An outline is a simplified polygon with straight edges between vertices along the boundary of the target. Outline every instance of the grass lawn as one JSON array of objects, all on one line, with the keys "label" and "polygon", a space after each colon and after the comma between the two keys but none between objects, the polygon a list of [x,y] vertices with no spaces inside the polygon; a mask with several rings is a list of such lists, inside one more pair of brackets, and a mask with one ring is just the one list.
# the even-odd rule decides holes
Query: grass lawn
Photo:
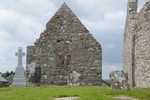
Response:
[{"label": "grass lawn", "polygon": [[87,86],[83,86],[73,87],[65,86],[47,85],[43,85],[45,86],[33,87],[12,87],[0,88],[0,100],[54,100],[55,97],[61,97],[74,96],[78,96],[79,98],[79,100],[117,100],[112,98],[114,96],[116,96],[123,95],[137,98],[146,100],[150,100],[150,88],[136,88],[129,90],[131,91],[116,90],[112,90],[108,87],[103,87]]}]

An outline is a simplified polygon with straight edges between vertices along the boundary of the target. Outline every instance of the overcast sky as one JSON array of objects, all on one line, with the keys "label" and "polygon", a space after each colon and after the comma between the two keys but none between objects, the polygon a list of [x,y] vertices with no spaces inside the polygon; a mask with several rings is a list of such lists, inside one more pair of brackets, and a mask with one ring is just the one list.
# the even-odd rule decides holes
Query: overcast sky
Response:
[{"label": "overcast sky", "polygon": [[[23,51],[27,52],[26,51],[26,47],[29,45],[33,45],[33,44],[37,38],[39,38],[41,32],[44,31],[46,23],[47,23],[59,8],[62,4],[64,2],[68,3],[67,4],[81,21],[88,29],[90,32],[97,40],[102,46],[103,51],[103,77],[104,79],[108,79],[108,78],[110,71],[119,69],[118,70],[122,69],[122,50],[124,27],[126,15],[126,12],[127,0],[0,0],[0,72],[13,71],[15,71],[15,69],[17,65],[17,58],[14,53],[18,50],[18,47],[23,47]],[[141,9],[142,5],[143,5],[149,0],[139,0],[139,5],[138,9]],[[24,57],[23,60],[24,68],[26,65],[26,57]]]}]

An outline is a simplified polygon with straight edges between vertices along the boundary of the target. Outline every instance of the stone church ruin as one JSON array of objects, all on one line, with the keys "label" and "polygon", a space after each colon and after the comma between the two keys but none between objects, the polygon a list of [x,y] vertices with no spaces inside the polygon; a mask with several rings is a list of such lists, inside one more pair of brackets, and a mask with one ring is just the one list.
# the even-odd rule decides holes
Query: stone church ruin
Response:
[{"label": "stone church ruin", "polygon": [[101,86],[102,84],[102,50],[101,46],[94,38],[89,32],[86,28],[71,10],[68,6],[64,3],[54,15],[46,25],[46,29],[41,34],[39,40],[38,38],[34,44],[35,45],[29,46],[27,47],[27,51],[26,72],[26,76],[27,80],[26,84],[29,85],[52,84],[57,84],[61,85],[63,84],[67,84],[71,86],[82,85],[97,85]]},{"label": "stone church ruin", "polygon": [[138,0],[128,0],[128,4],[127,13],[126,23],[124,37],[124,44],[123,48],[124,52],[123,56],[124,60],[123,66],[124,72],[128,73],[129,83],[131,87],[150,87],[150,1],[146,2],[146,3],[143,7],[139,12],[137,12]]},{"label": "stone church ruin", "polygon": [[[116,81],[113,83],[112,84],[112,88],[116,88],[119,86],[121,86],[125,84],[123,83],[129,82],[124,86],[128,87],[128,84],[130,85],[130,88],[135,87],[143,87],[145,88],[150,87],[150,0],[147,2],[145,4],[142,9],[138,12],[137,13],[138,4],[138,0],[128,0],[127,12],[125,28],[124,35],[123,55],[123,71],[120,76],[122,76],[122,77],[118,79],[119,75],[116,70],[116,72],[111,71],[110,76],[112,83],[114,79]],[[121,84],[113,85],[116,84],[120,79],[122,79],[124,80],[119,83]],[[127,74],[125,75],[123,77],[124,72]],[[113,76],[112,72],[113,73],[115,74]],[[128,78],[126,78],[126,75],[127,75]]]}]

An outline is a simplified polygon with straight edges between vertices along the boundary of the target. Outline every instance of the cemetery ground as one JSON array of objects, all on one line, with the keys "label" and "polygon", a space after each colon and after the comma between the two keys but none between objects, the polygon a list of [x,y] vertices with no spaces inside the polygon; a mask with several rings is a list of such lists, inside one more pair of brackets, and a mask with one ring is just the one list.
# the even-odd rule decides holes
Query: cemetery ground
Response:
[{"label": "cemetery ground", "polygon": [[54,98],[61,97],[79,97],[79,99],[77,100],[117,100],[112,97],[120,96],[124,96],[136,98],[140,100],[150,100],[150,88],[134,88],[130,90],[125,91],[123,90],[111,90],[111,88],[110,87],[106,87],[90,86],[73,86],[75,87],[66,86],[48,85],[41,85],[43,86],[33,87],[10,87],[0,88],[0,100],[54,100]]}]

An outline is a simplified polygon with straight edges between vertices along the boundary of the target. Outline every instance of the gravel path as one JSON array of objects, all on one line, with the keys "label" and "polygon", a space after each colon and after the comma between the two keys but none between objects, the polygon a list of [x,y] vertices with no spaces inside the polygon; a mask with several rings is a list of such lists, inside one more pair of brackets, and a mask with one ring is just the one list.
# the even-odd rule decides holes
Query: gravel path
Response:
[{"label": "gravel path", "polygon": [[61,98],[54,98],[54,100],[77,100],[79,98],[77,97],[65,97]]},{"label": "gravel path", "polygon": [[121,100],[140,100],[135,98],[124,96],[115,96],[117,97],[113,97]]},{"label": "gravel path", "polygon": [[[118,96],[114,97],[114,98],[122,100],[140,100],[135,98],[124,96]],[[77,100],[79,98],[77,97],[64,97],[60,98],[54,98],[54,100]]]}]

